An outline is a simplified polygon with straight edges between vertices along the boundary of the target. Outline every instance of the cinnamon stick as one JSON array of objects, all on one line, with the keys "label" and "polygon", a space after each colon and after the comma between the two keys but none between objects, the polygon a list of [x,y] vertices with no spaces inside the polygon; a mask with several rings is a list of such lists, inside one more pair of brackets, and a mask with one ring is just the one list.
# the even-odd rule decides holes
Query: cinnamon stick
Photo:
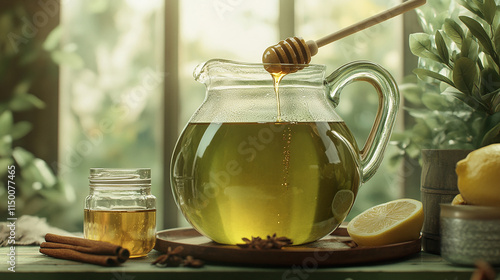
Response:
[{"label": "cinnamon stick", "polygon": [[88,263],[95,264],[103,266],[115,266],[122,263],[117,256],[101,255],[96,255],[92,254],[84,253],[70,249],[43,248],[40,248],[40,252],[46,255],[57,258],[76,261]]},{"label": "cinnamon stick", "polygon": [[92,240],[81,238],[57,235],[48,233],[45,237],[46,242],[43,242],[40,246],[40,252],[53,257],[78,261],[96,264],[106,266],[110,266],[125,262],[129,258],[130,254],[128,250],[120,246],[105,242]]},{"label": "cinnamon stick", "polygon": [[72,249],[80,252],[96,254],[101,255],[117,255],[120,259],[124,261],[128,259],[130,255],[129,251],[123,247],[106,242],[74,237],[64,236],[48,233],[45,237],[46,242],[41,244],[46,248],[63,248]]}]

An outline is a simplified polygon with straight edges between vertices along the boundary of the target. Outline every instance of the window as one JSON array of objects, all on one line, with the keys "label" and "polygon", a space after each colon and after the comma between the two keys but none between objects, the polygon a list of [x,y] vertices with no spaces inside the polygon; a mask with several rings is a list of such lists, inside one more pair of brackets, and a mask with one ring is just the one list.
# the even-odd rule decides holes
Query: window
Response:
[{"label": "window", "polygon": [[183,128],[192,114],[204,99],[204,86],[195,82],[192,73],[197,64],[201,63],[214,58],[222,58],[231,60],[251,62],[260,62],[263,50],[272,42],[276,41],[278,37],[278,12],[279,4],[277,0],[261,0],[255,1],[231,0],[217,0],[213,1],[199,0],[182,0],[180,4],[179,13],[180,17],[179,60],[181,115],[179,119],[179,127]]},{"label": "window", "polygon": [[[88,173],[90,167],[151,167],[153,172],[153,192],[157,196],[159,214],[158,229],[185,224],[172,204],[168,169],[170,152],[180,131],[203,100],[205,92],[204,86],[194,81],[192,73],[196,65],[213,58],[220,58],[250,62],[260,62],[263,50],[281,39],[297,34],[307,39],[316,39],[398,4],[401,0],[357,0],[353,1],[287,0],[260,0],[254,1],[232,0],[120,0],[100,1],[73,0],[61,2],[60,25],[50,36],[59,37],[60,47],[51,51],[52,58],[60,64],[59,135],[57,170],[76,190],[76,202],[67,215],[73,226],[81,226],[83,202],[88,192]],[[367,59],[383,65],[401,82],[403,71],[403,18],[400,16],[322,48],[311,62],[326,65],[328,74],[341,65],[352,60]],[[378,100],[370,86],[359,83],[348,87],[343,95],[338,111],[355,135],[359,145],[363,144],[372,125]],[[370,206],[398,197],[401,192],[401,183],[385,160],[380,170],[360,191],[352,215]],[[45,102],[56,104],[56,99]]]},{"label": "window", "polygon": [[[163,71],[163,4],[162,0],[136,1],[94,1],[79,0],[64,2],[61,8],[61,50],[54,54],[61,65],[59,120],[60,132],[58,168],[61,176],[76,189],[77,206],[71,208],[70,216],[77,224],[81,224],[84,198],[88,193],[88,170],[93,167],[124,168],[134,168],[147,167],[152,169],[153,195],[163,198],[163,181],[168,178],[163,175],[161,152],[163,148],[162,131],[162,98],[164,78],[168,74]],[[163,204],[158,200],[158,220],[162,221]]]}]

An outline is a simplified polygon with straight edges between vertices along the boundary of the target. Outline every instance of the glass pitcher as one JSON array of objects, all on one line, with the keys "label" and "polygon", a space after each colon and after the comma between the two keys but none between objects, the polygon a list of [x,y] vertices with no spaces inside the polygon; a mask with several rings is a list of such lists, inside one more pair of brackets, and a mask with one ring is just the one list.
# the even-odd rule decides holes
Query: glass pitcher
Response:
[{"label": "glass pitcher", "polygon": [[[175,201],[185,217],[199,232],[216,242],[224,244],[243,243],[241,238],[262,237],[275,234],[292,239],[294,245],[315,241],[329,234],[343,222],[352,206],[360,185],[371,178],[380,164],[394,124],[399,104],[399,94],[396,83],[388,72],[378,65],[364,61],[353,62],[339,68],[325,79],[325,65],[287,65],[291,69],[296,66],[299,70],[285,76],[278,85],[279,95],[275,91],[272,77],[265,69],[263,64],[246,64],[223,60],[211,60],[196,67],[194,75],[196,80],[205,84],[207,90],[205,100],[192,117],[179,138],[174,151],[171,166],[171,180]],[[354,81],[367,81],[375,87],[379,96],[379,106],[374,125],[363,148],[359,149],[349,129],[335,111],[341,91],[345,86]]]}]

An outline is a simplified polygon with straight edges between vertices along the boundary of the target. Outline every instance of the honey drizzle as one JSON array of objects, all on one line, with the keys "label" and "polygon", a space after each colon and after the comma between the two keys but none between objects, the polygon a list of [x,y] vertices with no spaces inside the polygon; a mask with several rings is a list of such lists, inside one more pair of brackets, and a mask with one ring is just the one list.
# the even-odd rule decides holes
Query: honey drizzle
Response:
[{"label": "honey drizzle", "polygon": [[279,85],[282,79],[287,73],[281,72],[275,72],[271,73],[273,79],[274,85],[274,90],[276,95],[277,107],[277,122],[281,122],[281,110],[280,106],[279,89]]},{"label": "honey drizzle", "polygon": [[[292,137],[291,131],[291,127],[288,126],[283,133],[283,139],[284,143],[283,150],[283,181],[282,186],[288,189],[288,181],[290,165],[290,148]],[[276,95],[277,109],[277,123],[282,122],[281,115],[281,111],[279,91],[279,85],[284,76],[289,73],[282,71],[278,72],[270,72],[273,79],[274,85],[274,90]]]}]

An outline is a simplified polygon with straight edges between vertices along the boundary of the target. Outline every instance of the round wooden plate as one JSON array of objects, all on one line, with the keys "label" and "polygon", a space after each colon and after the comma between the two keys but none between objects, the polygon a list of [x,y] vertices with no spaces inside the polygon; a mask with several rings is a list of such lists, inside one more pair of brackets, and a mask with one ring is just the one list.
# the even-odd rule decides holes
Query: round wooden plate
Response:
[{"label": "round wooden plate", "polygon": [[358,247],[352,248],[347,245],[351,240],[345,228],[341,227],[328,236],[312,243],[296,246],[285,247],[280,250],[273,249],[267,250],[245,249],[232,245],[222,245],[212,241],[191,228],[185,228],[164,230],[157,233],[155,249],[166,254],[168,247],[174,248],[181,245],[184,249],[180,255],[189,255],[204,261],[250,265],[280,266],[301,265],[310,267],[317,266],[336,266],[362,264],[391,260],[396,260],[417,253],[421,251],[420,239],[406,242],[382,246],[364,247]]}]

